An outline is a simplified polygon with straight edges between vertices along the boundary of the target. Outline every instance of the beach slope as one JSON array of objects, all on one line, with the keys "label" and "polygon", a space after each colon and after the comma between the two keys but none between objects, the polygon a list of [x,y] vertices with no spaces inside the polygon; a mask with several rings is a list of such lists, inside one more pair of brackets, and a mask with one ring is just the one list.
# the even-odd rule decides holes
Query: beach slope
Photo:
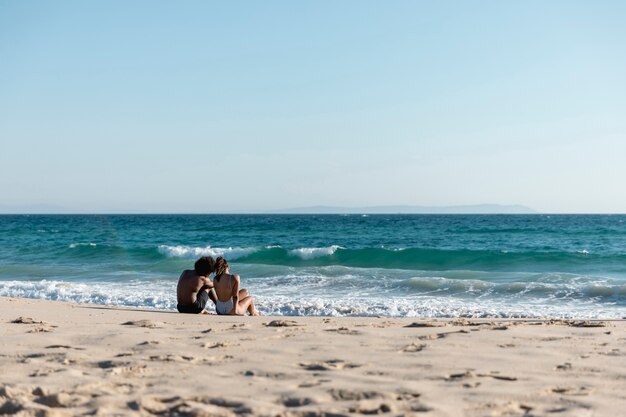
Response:
[{"label": "beach slope", "polygon": [[183,315],[178,313],[0,297],[0,415],[45,416],[86,415],[232,416],[236,415],[316,417],[376,415],[391,416],[618,416],[626,410],[626,325],[624,321],[556,321],[433,320],[373,318],[277,317],[223,317],[212,315]]}]

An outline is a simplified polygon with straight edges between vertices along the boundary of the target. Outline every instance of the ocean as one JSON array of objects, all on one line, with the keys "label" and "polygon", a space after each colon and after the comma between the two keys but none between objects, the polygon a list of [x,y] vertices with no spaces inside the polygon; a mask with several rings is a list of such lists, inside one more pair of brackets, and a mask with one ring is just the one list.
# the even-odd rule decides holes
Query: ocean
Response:
[{"label": "ocean", "polygon": [[176,283],[181,270],[193,268],[194,260],[203,255],[225,256],[264,315],[428,317],[560,318],[626,318],[626,215],[365,215],[0,215],[0,295],[98,304],[175,310]]}]

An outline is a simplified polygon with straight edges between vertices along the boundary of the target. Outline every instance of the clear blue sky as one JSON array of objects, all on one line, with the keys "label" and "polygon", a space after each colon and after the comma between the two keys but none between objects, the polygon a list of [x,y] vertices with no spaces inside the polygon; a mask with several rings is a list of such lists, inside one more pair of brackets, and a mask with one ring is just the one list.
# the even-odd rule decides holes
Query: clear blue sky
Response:
[{"label": "clear blue sky", "polygon": [[53,206],[81,212],[204,212],[269,209],[315,205],[448,205],[486,203],[523,204],[545,212],[626,212],[626,2],[620,1],[169,1],[0,1],[0,210],[24,210]]}]

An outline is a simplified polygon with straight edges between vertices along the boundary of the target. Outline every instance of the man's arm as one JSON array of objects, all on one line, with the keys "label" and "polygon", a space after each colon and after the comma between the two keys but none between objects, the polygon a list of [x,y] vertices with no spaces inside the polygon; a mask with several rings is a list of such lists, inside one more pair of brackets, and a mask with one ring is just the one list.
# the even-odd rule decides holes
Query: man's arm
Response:
[{"label": "man's arm", "polygon": [[214,285],[212,281],[209,277],[204,277],[202,278],[202,282],[203,286],[202,289],[206,289],[208,291],[210,300],[215,304],[216,304],[217,297],[216,293],[214,289]]},{"label": "man's arm", "polygon": [[214,288],[214,285],[212,281],[209,277],[202,277],[202,282],[203,288],[210,289]]}]

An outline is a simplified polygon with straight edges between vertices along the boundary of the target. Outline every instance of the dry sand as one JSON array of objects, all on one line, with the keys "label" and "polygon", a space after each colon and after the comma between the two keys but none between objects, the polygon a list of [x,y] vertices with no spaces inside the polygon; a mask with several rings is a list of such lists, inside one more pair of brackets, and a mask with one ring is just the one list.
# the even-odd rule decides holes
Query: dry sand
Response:
[{"label": "dry sand", "polygon": [[241,415],[315,417],[378,415],[386,416],[626,416],[626,322],[429,320],[374,318],[232,317],[195,315],[0,297],[0,414],[49,416],[64,415],[226,416]]}]

